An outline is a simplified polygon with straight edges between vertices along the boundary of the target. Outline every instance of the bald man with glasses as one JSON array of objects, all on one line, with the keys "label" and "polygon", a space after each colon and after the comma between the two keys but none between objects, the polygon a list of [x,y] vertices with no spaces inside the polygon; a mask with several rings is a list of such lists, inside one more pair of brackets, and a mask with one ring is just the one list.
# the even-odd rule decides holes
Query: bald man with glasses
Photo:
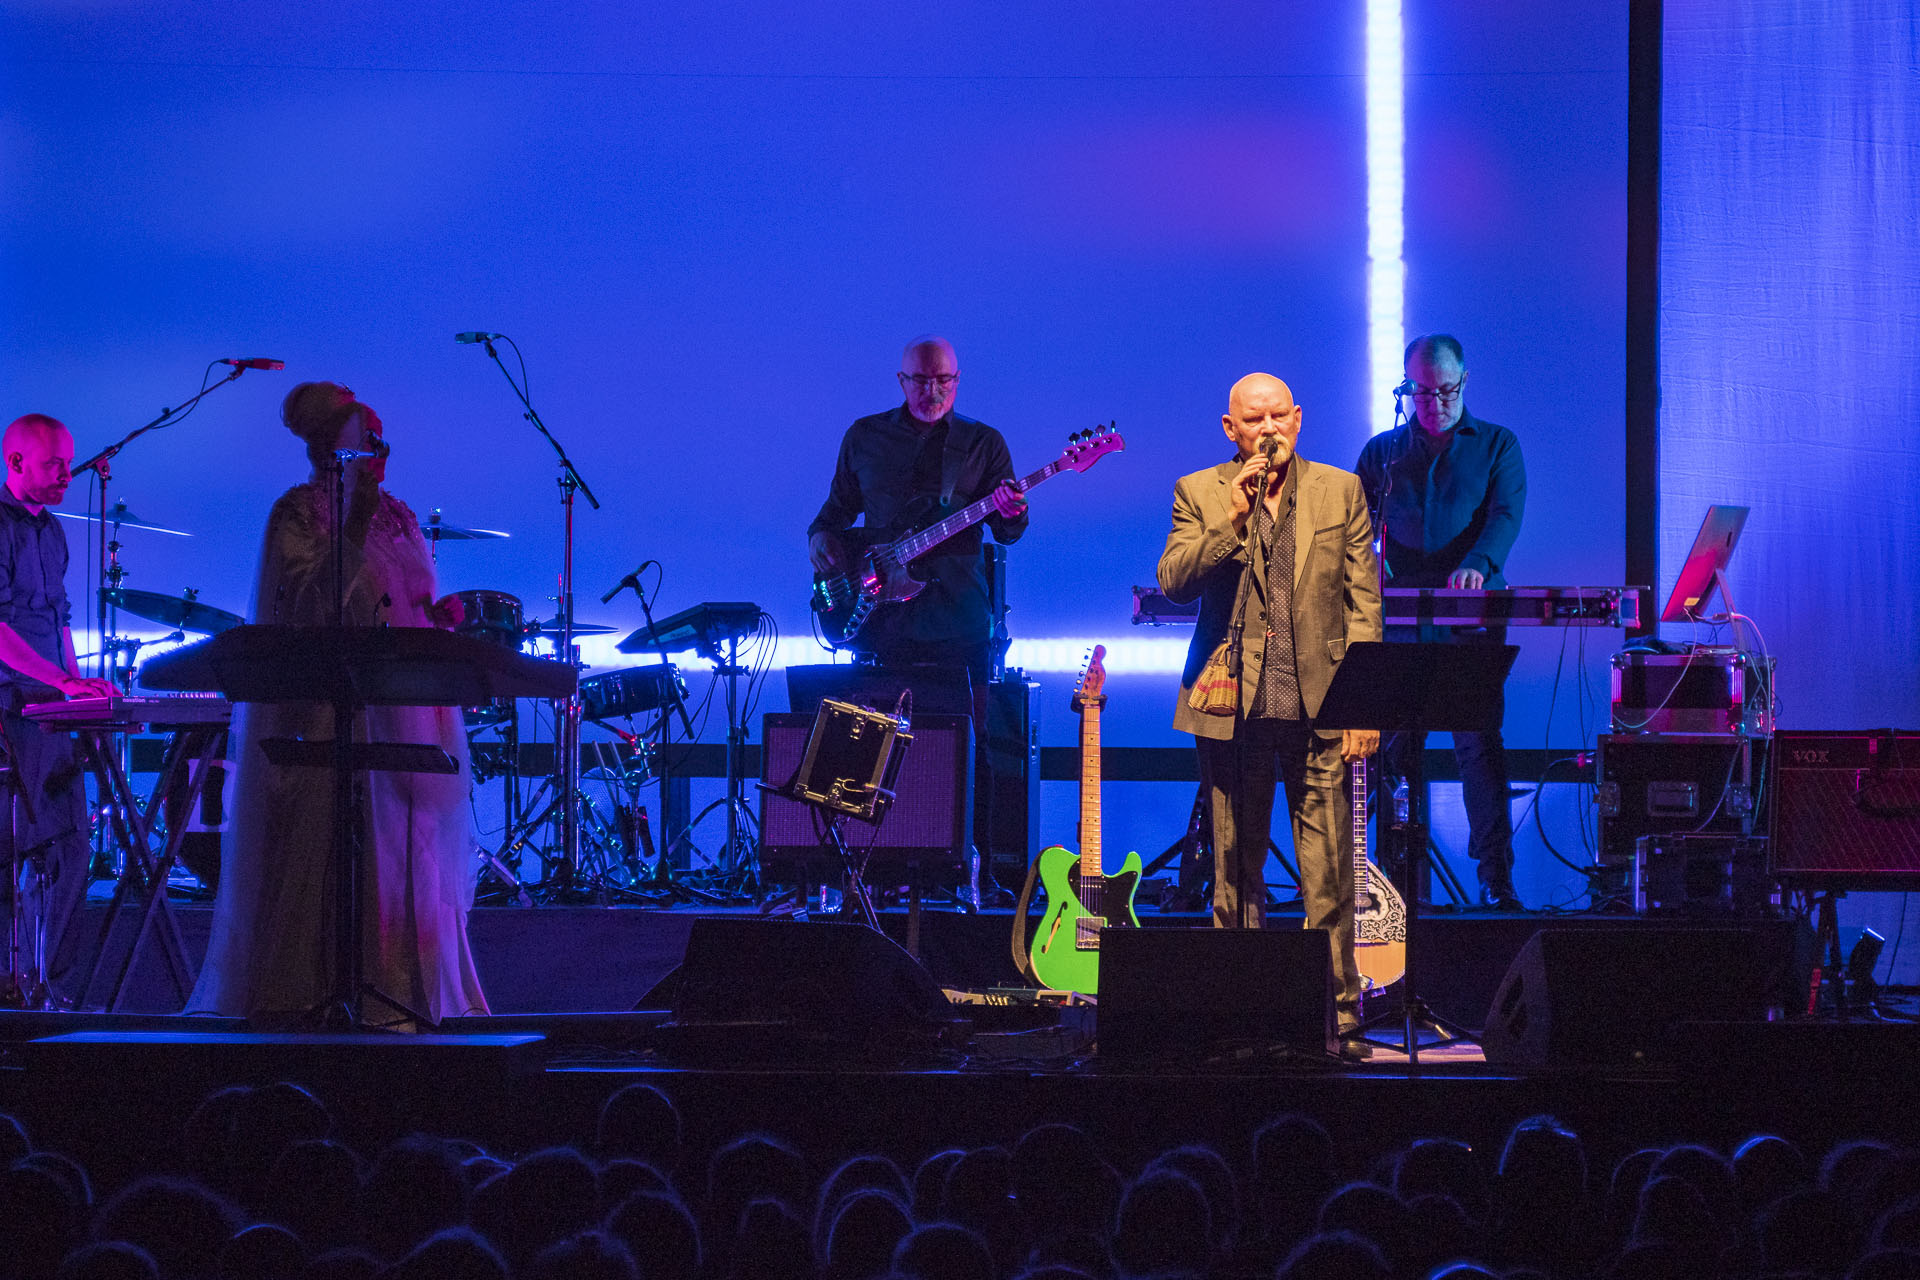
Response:
[{"label": "bald man with glasses", "polygon": [[[1365,444],[1356,468],[1382,538],[1382,572],[1387,585],[1400,587],[1495,589],[1507,586],[1503,570],[1522,523],[1526,492],[1525,468],[1519,441],[1507,428],[1473,417],[1463,402],[1468,375],[1460,342],[1450,334],[1438,333],[1415,337],[1405,351],[1405,381],[1398,390],[1413,401],[1413,419]],[[1501,910],[1524,909],[1514,890],[1510,784],[1502,734],[1495,732],[1453,734],[1470,831],[1469,855],[1476,861],[1481,904]],[[1388,627],[1387,640],[1504,644],[1505,628]],[[1424,748],[1424,735],[1404,734],[1392,737],[1382,748],[1387,770],[1402,775],[1410,753]]]}]

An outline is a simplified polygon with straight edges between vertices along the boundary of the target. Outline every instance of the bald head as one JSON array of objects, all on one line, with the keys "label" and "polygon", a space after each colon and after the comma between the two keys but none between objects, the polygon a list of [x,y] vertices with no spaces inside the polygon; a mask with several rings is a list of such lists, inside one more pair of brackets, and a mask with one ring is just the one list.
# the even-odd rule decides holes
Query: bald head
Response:
[{"label": "bald head", "polygon": [[1300,428],[1302,415],[1287,384],[1270,374],[1255,372],[1240,378],[1230,389],[1228,411],[1222,418],[1224,431],[1236,448],[1236,456],[1243,461],[1253,457],[1264,438],[1274,438],[1277,448],[1275,463],[1283,466],[1290,460]]},{"label": "bald head", "polygon": [[61,502],[70,484],[74,449],[71,435],[63,423],[47,415],[27,414],[11,422],[0,437],[0,456],[5,459],[7,487],[18,500],[35,510]]},{"label": "bald head", "polygon": [[956,396],[959,368],[955,349],[949,341],[936,335],[922,335],[909,342],[903,352],[901,371],[898,375],[910,415],[923,424],[937,423],[951,411]]}]

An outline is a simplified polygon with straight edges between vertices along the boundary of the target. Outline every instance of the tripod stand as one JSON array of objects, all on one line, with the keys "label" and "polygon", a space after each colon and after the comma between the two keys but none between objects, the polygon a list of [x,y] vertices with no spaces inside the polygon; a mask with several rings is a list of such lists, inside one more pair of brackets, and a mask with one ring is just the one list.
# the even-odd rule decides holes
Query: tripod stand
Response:
[{"label": "tripod stand", "polygon": [[[1359,641],[1349,644],[1314,723],[1319,730],[1345,729],[1477,731],[1498,728],[1502,686],[1519,649],[1515,646],[1420,644]],[[1419,892],[1407,894],[1407,935],[1401,1011],[1369,1019],[1347,1033],[1346,1038],[1406,1052],[1409,1067],[1418,1070],[1422,1028],[1436,1029],[1441,1035],[1425,1047],[1434,1048],[1474,1040],[1466,1030],[1433,1013],[1419,994],[1416,963]],[[1424,883],[1426,813],[1424,771],[1416,754],[1409,767],[1409,827],[1414,834],[1407,847],[1409,881],[1413,889]],[[1400,1041],[1375,1036],[1376,1030],[1399,1023]]]},{"label": "tripod stand", "polygon": [[725,681],[725,706],[727,725],[724,756],[725,766],[725,794],[711,802],[690,820],[679,839],[691,843],[691,833],[712,810],[725,806],[728,832],[720,854],[714,861],[726,882],[737,882],[742,891],[751,892],[757,879],[758,820],[744,799],[744,751],[748,734],[739,694],[739,681],[749,670],[738,663],[740,637],[732,634],[725,639],[724,655],[716,646],[706,654],[714,661],[714,673]]}]

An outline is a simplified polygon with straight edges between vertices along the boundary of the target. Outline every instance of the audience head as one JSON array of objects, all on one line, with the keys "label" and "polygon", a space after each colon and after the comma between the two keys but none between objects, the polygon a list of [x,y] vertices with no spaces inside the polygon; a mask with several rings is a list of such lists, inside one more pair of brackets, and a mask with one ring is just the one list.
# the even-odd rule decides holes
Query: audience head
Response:
[{"label": "audience head", "polygon": [[567,1147],[555,1147],[533,1153],[474,1194],[474,1225],[488,1235],[505,1256],[510,1269],[517,1273],[548,1245],[594,1227],[598,1205],[597,1171],[578,1150]]},{"label": "audience head", "polygon": [[785,1202],[773,1199],[755,1199],[740,1213],[737,1229],[733,1234],[724,1273],[731,1280],[793,1280],[817,1275],[818,1271],[808,1231],[799,1218]]},{"label": "audience head", "polygon": [[31,1153],[33,1148],[25,1127],[18,1119],[10,1114],[0,1112],[0,1167],[8,1166]]},{"label": "audience head", "polygon": [[1350,1231],[1316,1233],[1304,1240],[1291,1251],[1276,1272],[1276,1280],[1387,1280],[1391,1273],[1379,1250],[1371,1241]]},{"label": "audience head", "polygon": [[366,1177],[358,1202],[366,1242],[378,1256],[393,1259],[405,1255],[416,1245],[439,1230],[467,1221],[469,1188],[455,1151],[442,1140],[415,1134],[390,1145],[380,1153]]},{"label": "audience head", "polygon": [[622,1239],[605,1232],[590,1229],[550,1244],[537,1255],[529,1266],[519,1273],[523,1280],[638,1280],[639,1274],[633,1257]]},{"label": "audience head", "polygon": [[271,1166],[258,1196],[263,1217],[293,1231],[310,1249],[321,1252],[342,1246],[358,1236],[356,1211],[361,1179],[361,1163],[352,1150],[338,1142],[326,1139],[308,1139],[291,1144]]},{"label": "audience head", "polygon": [[609,1214],[605,1228],[625,1242],[648,1280],[697,1280],[702,1268],[701,1238],[696,1222],[684,1206],[667,1191],[640,1190],[630,1195]]},{"label": "audience head", "polygon": [[1232,1248],[1238,1233],[1240,1214],[1239,1189],[1232,1169],[1218,1152],[1206,1145],[1190,1144],[1171,1149],[1156,1157],[1149,1167],[1172,1169],[1187,1176],[1200,1188],[1207,1202],[1211,1224],[1211,1244],[1218,1254]]},{"label": "audience head", "polygon": [[891,1264],[893,1272],[922,1280],[995,1280],[997,1273],[993,1255],[985,1240],[976,1233],[953,1223],[938,1222],[920,1226],[900,1240],[892,1255]]},{"label": "audience head", "polygon": [[125,1241],[105,1241],[86,1245],[72,1251],[62,1260],[56,1273],[56,1280],[160,1280],[159,1268],[153,1257],[143,1249]]},{"label": "audience head", "polygon": [[509,1273],[504,1259],[483,1237],[465,1226],[446,1228],[426,1238],[381,1275],[381,1280],[508,1280]]},{"label": "audience head", "polygon": [[1205,1272],[1213,1258],[1213,1227],[1204,1191],[1189,1177],[1173,1168],[1162,1167],[1146,1170],[1125,1189],[1118,1209],[1111,1244],[1114,1262],[1124,1274],[1135,1276],[1175,1272]]},{"label": "audience head", "polygon": [[817,1250],[824,1251],[828,1232],[841,1205],[855,1192],[870,1189],[885,1192],[904,1206],[911,1204],[911,1190],[903,1173],[891,1160],[875,1155],[860,1155],[847,1160],[832,1172],[822,1184],[814,1208],[814,1236]]},{"label": "audience head", "polygon": [[1748,1139],[1735,1150],[1731,1162],[1735,1181],[1743,1207],[1749,1214],[1788,1193],[1808,1184],[1811,1172],[1806,1157],[1799,1147],[1779,1135],[1761,1134]]},{"label": "audience head", "polygon": [[926,1156],[916,1167],[912,1181],[912,1209],[916,1220],[926,1222],[945,1218],[945,1184],[953,1166],[965,1152],[963,1148],[948,1148]]},{"label": "audience head", "polygon": [[662,1170],[674,1170],[679,1159],[683,1135],[681,1118],[676,1107],[664,1092],[648,1084],[636,1083],[624,1086],[608,1097],[600,1112],[596,1129],[596,1151],[602,1160],[618,1157],[629,1157],[644,1161]]},{"label": "audience head", "polygon": [[228,1201],[196,1183],[177,1178],[147,1177],[136,1180],[106,1202],[94,1219],[93,1234],[97,1240],[123,1240],[138,1245],[153,1257],[164,1277],[199,1276],[214,1273],[220,1251],[239,1226],[239,1213]]},{"label": "audience head", "polygon": [[758,1133],[741,1137],[717,1149],[709,1162],[707,1185],[708,1230],[722,1239],[732,1237],[746,1206],[758,1199],[776,1199],[791,1209],[809,1203],[805,1161],[795,1149],[770,1135]]},{"label": "audience head", "polygon": [[20,1161],[0,1172],[0,1243],[0,1275],[35,1276],[50,1274],[78,1240],[84,1220],[84,1206],[77,1195],[57,1173]]},{"label": "audience head", "polygon": [[300,1240],[285,1228],[270,1224],[254,1224],[236,1233],[220,1248],[216,1273],[220,1280],[298,1280],[305,1267],[305,1250]]},{"label": "audience head", "polygon": [[908,1235],[913,1225],[902,1201],[891,1192],[870,1188],[853,1192],[843,1200],[831,1220],[822,1257],[822,1274],[829,1280],[862,1280],[886,1272],[896,1246]]}]

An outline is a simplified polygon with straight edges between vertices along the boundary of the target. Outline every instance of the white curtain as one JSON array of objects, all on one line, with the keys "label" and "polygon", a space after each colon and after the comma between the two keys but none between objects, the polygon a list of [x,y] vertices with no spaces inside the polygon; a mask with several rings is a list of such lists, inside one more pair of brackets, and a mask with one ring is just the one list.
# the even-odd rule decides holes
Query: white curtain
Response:
[{"label": "white curtain", "polygon": [[[1850,0],[1667,0],[1662,74],[1660,532],[1663,599],[1708,503],[1733,502],[1753,508],[1729,574],[1736,606],[1755,620],[1778,663],[1783,728],[1920,727],[1920,20],[1913,5]],[[1850,898],[1845,921],[1897,936],[1907,905],[1904,894]],[[1920,971],[1920,908],[1894,965],[1896,981],[1913,982]]]}]

